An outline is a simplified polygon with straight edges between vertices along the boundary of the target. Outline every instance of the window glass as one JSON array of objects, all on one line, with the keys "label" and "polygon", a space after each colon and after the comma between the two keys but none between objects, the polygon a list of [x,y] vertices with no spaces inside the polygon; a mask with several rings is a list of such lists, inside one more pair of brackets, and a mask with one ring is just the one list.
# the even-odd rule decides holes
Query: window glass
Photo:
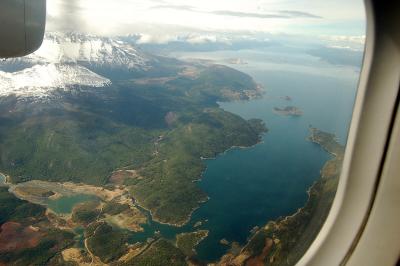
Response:
[{"label": "window glass", "polygon": [[35,54],[0,62],[0,265],[202,265],[209,262],[218,265],[294,265],[306,251],[318,233],[330,209],[339,179],[364,51],[365,19],[363,1],[358,1],[196,0],[48,0],[47,32],[42,46]]}]

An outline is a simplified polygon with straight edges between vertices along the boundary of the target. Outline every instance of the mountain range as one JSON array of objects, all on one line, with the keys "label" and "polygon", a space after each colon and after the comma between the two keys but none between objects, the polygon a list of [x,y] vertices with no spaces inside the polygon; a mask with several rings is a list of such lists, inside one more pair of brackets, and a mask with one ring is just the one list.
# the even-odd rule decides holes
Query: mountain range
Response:
[{"label": "mountain range", "polygon": [[49,97],[54,90],[61,88],[65,90],[74,85],[98,87],[102,87],[110,85],[110,79],[101,75],[101,72],[122,71],[139,74],[147,72],[159,62],[157,58],[144,53],[132,46],[121,41],[110,38],[93,36],[74,33],[47,33],[40,49],[32,54],[22,58],[10,59],[0,62],[0,96],[15,95],[19,97]]}]

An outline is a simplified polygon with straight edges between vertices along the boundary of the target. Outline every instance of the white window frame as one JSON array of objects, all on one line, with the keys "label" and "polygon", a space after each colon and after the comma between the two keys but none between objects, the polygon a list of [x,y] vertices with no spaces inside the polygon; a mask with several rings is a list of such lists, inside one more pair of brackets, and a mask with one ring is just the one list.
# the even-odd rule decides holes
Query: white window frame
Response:
[{"label": "white window frame", "polygon": [[367,19],[367,30],[364,60],[344,160],[342,173],[335,198],[330,212],[320,232],[309,249],[297,265],[335,266],[340,265],[362,266],[395,265],[399,257],[400,252],[400,114],[399,103],[400,65],[400,1],[365,0]]}]

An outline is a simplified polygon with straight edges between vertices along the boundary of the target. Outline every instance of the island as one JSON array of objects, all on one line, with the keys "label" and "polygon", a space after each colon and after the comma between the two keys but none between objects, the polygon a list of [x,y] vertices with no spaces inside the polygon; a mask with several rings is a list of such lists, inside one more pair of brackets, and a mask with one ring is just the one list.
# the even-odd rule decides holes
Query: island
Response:
[{"label": "island", "polygon": [[292,98],[289,96],[281,96],[280,98],[286,101],[292,101]]},{"label": "island", "polygon": [[229,64],[241,65],[245,65],[248,64],[246,61],[240,58],[230,58],[225,61]]},{"label": "island", "polygon": [[303,111],[300,108],[292,106],[287,106],[283,108],[274,107],[273,109],[274,113],[285,116],[301,116],[303,115]]},{"label": "island", "polygon": [[222,239],[218,242],[222,245],[227,245],[227,246],[231,243],[229,241],[224,238]]}]

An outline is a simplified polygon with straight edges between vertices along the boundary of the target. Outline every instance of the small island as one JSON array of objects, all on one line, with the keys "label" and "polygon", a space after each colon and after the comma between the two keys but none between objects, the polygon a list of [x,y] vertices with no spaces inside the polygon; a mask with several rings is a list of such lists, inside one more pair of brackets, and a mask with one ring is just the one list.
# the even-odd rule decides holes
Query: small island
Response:
[{"label": "small island", "polygon": [[280,98],[286,101],[292,101],[292,98],[291,97],[286,95],[287,96],[281,96]]},{"label": "small island", "polygon": [[292,106],[287,106],[283,108],[274,107],[273,109],[274,113],[281,115],[288,116],[301,116],[303,115],[303,111],[300,108]]},{"label": "small island", "polygon": [[244,65],[249,64],[247,62],[240,58],[230,58],[225,61],[229,64],[241,65]]},{"label": "small island", "polygon": [[219,243],[223,245],[229,246],[230,242],[224,238],[220,240]]},{"label": "small island", "polygon": [[196,222],[193,226],[193,228],[195,228],[199,227],[203,225],[203,222],[201,221]]}]

